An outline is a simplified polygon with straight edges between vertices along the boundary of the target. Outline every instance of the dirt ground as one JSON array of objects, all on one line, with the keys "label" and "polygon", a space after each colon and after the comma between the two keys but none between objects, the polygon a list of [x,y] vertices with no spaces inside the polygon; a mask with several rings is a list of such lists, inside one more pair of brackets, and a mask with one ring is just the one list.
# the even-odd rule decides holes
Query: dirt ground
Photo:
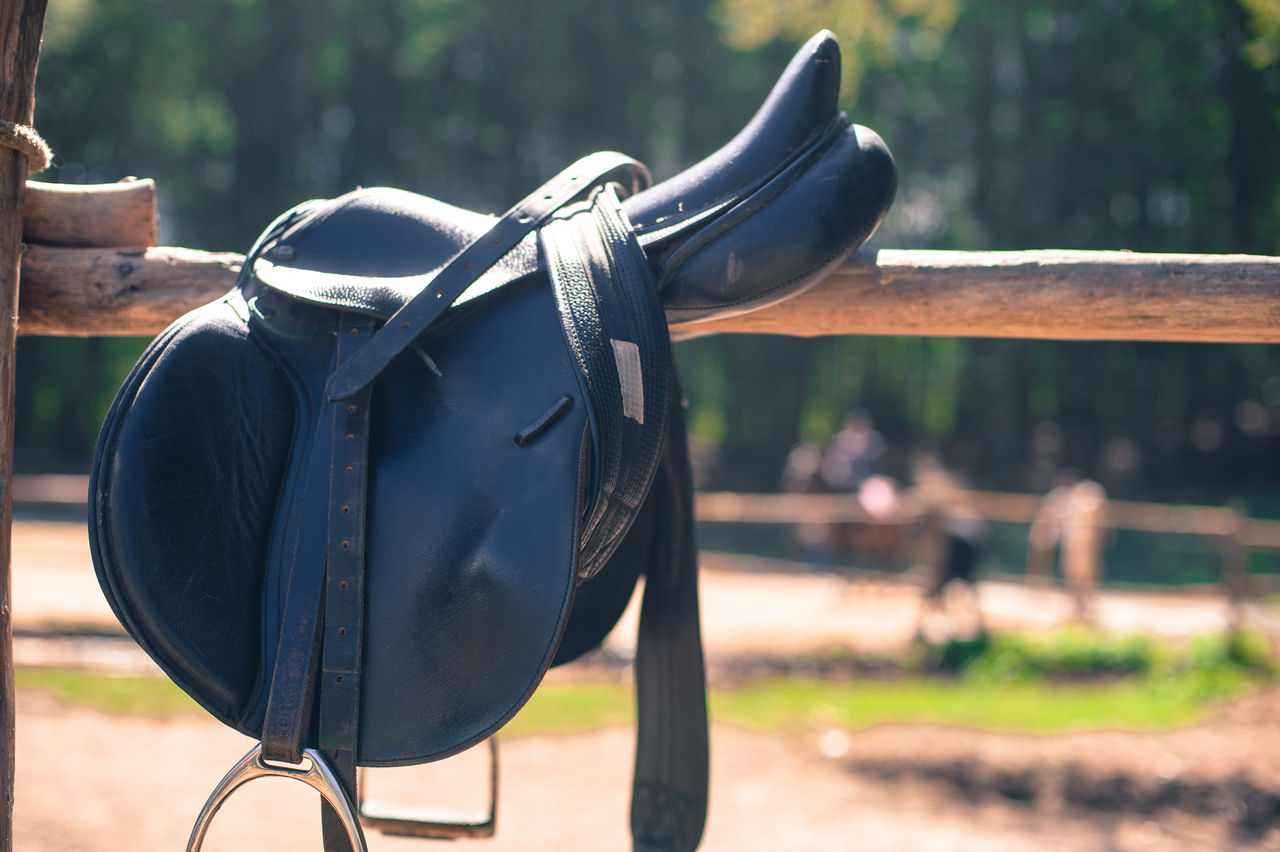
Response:
[{"label": "dirt ground", "polygon": [[[759,733],[716,724],[712,732],[712,800],[703,850],[844,849],[873,850],[1280,850],[1280,690],[1240,700],[1204,724],[1157,734],[1102,732],[1052,737],[1019,736],[929,725],[887,725],[861,731],[823,730]],[[163,721],[65,707],[37,691],[19,694],[14,848],[20,852],[183,848],[193,819],[209,790],[251,742],[211,720],[190,715]],[[909,639],[915,627],[916,589],[896,584],[783,573],[768,565],[712,557],[703,562],[704,629],[713,679],[745,658],[809,653],[832,645],[887,650]],[[492,840],[455,842],[457,850],[627,850],[626,815],[634,732],[628,727],[503,742],[498,836]],[[83,634],[115,629],[89,568],[82,529],[73,524],[24,522],[15,528],[14,593],[15,654],[20,664],[72,663],[111,670],[147,670],[148,662],[122,643],[84,638]],[[294,781],[258,780],[230,798],[204,846],[208,850],[319,849],[315,794]],[[1099,617],[1106,626],[1178,635],[1221,627],[1223,610],[1214,598],[1113,592],[1100,601]],[[485,805],[484,762],[474,754],[443,763],[372,776],[365,781],[371,796],[392,796],[402,785],[413,789],[415,804],[475,809]],[[1067,616],[1066,598],[1056,591],[987,582],[979,594],[992,626],[1049,627]],[[609,641],[610,653],[627,657],[635,625],[625,624]],[[371,836],[371,849],[424,848],[421,841]],[[1250,617],[1272,627],[1275,613],[1258,609]]]}]

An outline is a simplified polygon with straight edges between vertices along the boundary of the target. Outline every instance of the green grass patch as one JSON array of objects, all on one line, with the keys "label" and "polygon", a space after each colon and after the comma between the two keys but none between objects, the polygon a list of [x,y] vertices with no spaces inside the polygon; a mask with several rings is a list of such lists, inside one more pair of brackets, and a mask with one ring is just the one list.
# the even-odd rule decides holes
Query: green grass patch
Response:
[{"label": "green grass patch", "polygon": [[1139,635],[1110,634],[1093,628],[1071,627],[1045,633],[1019,633],[981,634],[975,638],[922,647],[915,663],[923,670],[957,674],[966,679],[991,683],[1006,683],[1031,680],[1074,681],[1138,677],[1148,679],[1190,678],[1202,687],[1244,679],[1274,679],[1278,673],[1266,636],[1255,632],[1206,635],[1178,642]]},{"label": "green grass patch", "polygon": [[547,685],[541,686],[527,704],[502,731],[502,737],[509,737],[569,733],[596,729],[612,725],[630,724],[635,716],[631,689],[618,683],[576,683]]},{"label": "green grass patch", "polygon": [[[768,678],[733,689],[712,689],[709,699],[714,719],[759,730],[796,729],[819,725],[857,728],[892,722],[931,722],[1009,731],[1053,733],[1103,728],[1158,730],[1195,722],[1212,712],[1217,701],[1244,692],[1251,682],[1241,679],[1206,686],[1193,678],[1061,684],[1039,681],[997,683],[928,677],[909,677],[892,681],[864,680],[833,682],[807,678]],[[64,670],[18,669],[17,687],[49,692],[64,704],[91,707],[108,712],[163,718],[186,712],[204,713],[197,705],[167,680],[154,677],[121,677]],[[629,687],[614,683],[544,685],[503,731],[505,737],[563,734],[633,723],[633,696]]]},{"label": "green grass patch", "polygon": [[[732,689],[711,689],[709,699],[711,714],[715,720],[759,730],[802,729],[816,726],[854,728],[897,722],[926,722],[1014,732],[1051,734],[1100,729],[1163,730],[1199,721],[1212,714],[1222,701],[1244,694],[1257,682],[1246,678],[1207,679],[1197,674],[1172,677],[1101,682],[1061,683],[1034,680],[1010,683],[914,676],[893,680],[858,680],[835,682],[812,678],[766,678]],[[571,733],[617,724],[630,724],[634,717],[632,690],[617,684],[545,685],[505,730],[503,736]]]},{"label": "green grass patch", "polygon": [[15,685],[18,689],[35,690],[51,694],[62,703],[71,706],[86,706],[112,713],[138,715],[156,718],[165,718],[182,713],[202,713],[206,712],[168,679],[154,676],[122,676],[77,670],[18,667],[15,671]]},{"label": "green grass patch", "polygon": [[[1212,713],[1219,703],[1277,679],[1266,638],[1245,634],[1232,637],[1209,636],[1177,644],[1143,637],[1115,637],[1088,630],[1067,630],[1044,635],[1002,634],[925,648],[913,664],[899,665],[897,678],[822,679],[815,677],[773,677],[752,681],[735,689],[712,689],[709,704],[715,719],[760,730],[832,726],[856,728],[891,722],[925,722],[1044,734],[1104,728],[1159,730],[1195,722]],[[64,704],[94,707],[108,712],[160,717],[203,710],[168,680],[156,677],[118,676],[70,670],[21,668],[15,674],[17,688],[49,692]],[[635,705],[630,687],[617,682],[544,685],[504,731],[504,736],[552,735],[633,723]]]},{"label": "green grass patch", "polygon": [[888,723],[921,722],[965,726],[1002,731],[1050,734],[1099,729],[1162,730],[1198,721],[1211,713],[1217,700],[1245,691],[1246,685],[1240,681],[1234,694],[1215,689],[1211,694],[1182,684],[1153,684],[1140,681],[1064,684],[1036,681],[997,684],[955,679],[914,677],[888,681],[862,680],[835,683],[810,679],[779,678],[756,682],[731,691],[715,690],[711,697],[712,714],[716,719],[760,730],[821,726],[859,728]]}]

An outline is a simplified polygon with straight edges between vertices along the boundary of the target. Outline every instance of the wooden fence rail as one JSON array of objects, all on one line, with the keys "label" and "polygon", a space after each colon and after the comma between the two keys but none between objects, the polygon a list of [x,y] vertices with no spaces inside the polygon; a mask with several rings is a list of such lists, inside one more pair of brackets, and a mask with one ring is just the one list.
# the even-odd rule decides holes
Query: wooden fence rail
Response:
[{"label": "wooden fence rail", "polygon": [[[1242,255],[1155,254],[1045,250],[1006,252],[961,252],[882,250],[858,254],[823,282],[800,296],[763,310],[713,322],[672,327],[684,334],[761,333],[806,336],[850,334],[1215,342],[1280,342],[1280,258]],[[69,336],[158,334],[175,316],[221,296],[233,286],[243,257],[230,253],[212,253],[179,248],[73,248],[29,245],[23,259],[19,333]]]},{"label": "wooden fence rail", "polygon": [[[854,494],[758,494],[727,492],[702,492],[697,495],[696,516],[699,521],[754,523],[907,523],[915,518],[909,505],[904,512],[890,519],[873,519],[862,507]],[[1280,521],[1243,518],[1235,509],[1220,507],[1161,504],[1112,500],[1108,502],[1106,526],[1115,529],[1234,538],[1243,547],[1280,550]],[[1040,495],[988,492],[965,492],[966,504],[988,521],[1031,523],[1044,500]]]},{"label": "wooden fence rail", "polygon": [[[764,524],[791,523],[861,523],[900,524],[914,521],[915,511],[909,504],[900,515],[887,519],[871,517],[853,494],[797,494],[718,492],[698,492],[694,510],[698,521]],[[1233,508],[1109,500],[1106,527],[1116,529],[1175,534],[1193,534],[1216,537],[1233,536],[1245,547],[1280,550],[1280,521],[1244,518]],[[84,505],[89,479],[81,475],[44,475],[14,475],[11,488],[14,502],[53,505]],[[1031,523],[1042,504],[1042,496],[1031,494],[970,491],[964,493],[964,501],[988,522]]]}]

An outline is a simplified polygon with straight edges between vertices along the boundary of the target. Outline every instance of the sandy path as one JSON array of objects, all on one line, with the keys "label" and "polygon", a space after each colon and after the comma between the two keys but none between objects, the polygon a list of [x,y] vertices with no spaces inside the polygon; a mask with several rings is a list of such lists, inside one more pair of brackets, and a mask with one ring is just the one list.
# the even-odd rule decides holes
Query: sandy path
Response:
[{"label": "sandy path", "polygon": [[[816,738],[755,734],[717,725],[713,744],[713,798],[704,852],[756,850],[985,850],[989,852],[1043,852],[1047,836],[1053,850],[1186,850],[1229,847],[1220,829],[1206,825],[1180,839],[1142,817],[1071,818],[989,801],[973,806],[924,782],[883,783],[846,771],[845,760],[822,757]],[[183,848],[193,818],[214,782],[250,743],[212,721],[191,717],[158,721],[57,707],[40,696],[23,694],[20,705],[15,843],[16,852],[86,852]],[[449,847],[464,852],[624,850],[630,847],[625,832],[632,731],[611,729],[563,737],[522,739],[504,743],[499,832],[494,840],[457,842]],[[315,795],[298,783],[265,778],[241,789],[219,814],[205,847],[209,850],[319,850]],[[483,806],[484,792],[473,772],[446,765],[430,769],[436,776],[420,781],[426,803],[439,803],[465,789],[461,805]],[[422,842],[374,835],[369,839],[373,850],[432,849]],[[887,734],[882,728],[868,748],[880,749]],[[900,732],[914,738],[929,729]]]},{"label": "sandy path", "polygon": [[[753,733],[717,724],[713,732],[713,802],[703,850],[837,849],[1042,851],[1280,849],[1280,832],[1233,840],[1226,817],[1194,818],[1182,813],[1077,812],[1048,800],[1034,808],[940,783],[931,767],[1047,768],[1056,772],[1076,760],[1092,761],[1093,772],[1174,773],[1217,782],[1244,772],[1269,789],[1280,789],[1279,701],[1250,716],[1154,737],[1117,734],[1077,738],[1022,738],[924,726],[885,726],[864,732]],[[212,785],[249,746],[248,740],[210,720],[190,715],[162,721],[62,707],[39,693],[19,693],[14,841],[18,852],[183,848],[191,822]],[[724,558],[709,557],[703,571],[704,630],[711,664],[756,653],[795,654],[834,645],[873,650],[897,647],[911,637],[918,591],[910,585],[758,570],[729,570]],[[451,850],[624,850],[633,731],[612,729],[563,737],[537,737],[504,742],[499,837],[491,841],[458,841]],[[14,566],[15,653],[21,663],[81,661],[117,670],[138,664],[139,654],[115,647],[102,659],[103,643],[25,635],[60,627],[118,630],[91,573],[82,524],[22,521],[15,525]],[[218,818],[206,850],[318,850],[315,795],[297,783],[265,779],[236,794]],[[1221,626],[1222,604],[1212,597],[1110,592],[1098,607],[1106,625],[1179,635]],[[1048,627],[1066,617],[1067,603],[1061,592],[986,582],[981,588],[982,604],[994,626]],[[483,805],[482,773],[473,762],[409,770],[423,804]],[[372,849],[435,848],[422,842],[374,836]],[[609,640],[614,651],[628,655],[635,631],[629,622]]]}]

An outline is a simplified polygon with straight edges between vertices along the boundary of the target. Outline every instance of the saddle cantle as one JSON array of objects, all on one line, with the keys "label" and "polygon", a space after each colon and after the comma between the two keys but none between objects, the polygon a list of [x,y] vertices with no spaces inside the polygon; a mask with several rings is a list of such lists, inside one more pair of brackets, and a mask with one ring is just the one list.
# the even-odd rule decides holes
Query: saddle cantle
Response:
[{"label": "saddle cantle", "polygon": [[[441,759],[492,736],[528,699],[546,671],[597,646],[621,615],[641,574],[646,577],[636,668],[639,731],[631,823],[637,850],[693,850],[700,841],[706,810],[707,751],[703,664],[698,626],[691,478],[667,324],[696,333],[696,322],[776,302],[815,282],[869,237],[893,198],[893,162],[879,137],[836,112],[840,58],[833,36],[820,32],[793,59],[759,113],[725,148],[678,176],[652,187],[644,167],[618,153],[585,157],[500,217],[485,216],[394,189],[370,189],[301,205],[278,218],[251,249],[234,292],[179,319],[148,348],[118,394],[101,432],[91,480],[90,539],[99,582],[125,628],[174,680],[216,718],[262,742],[224,779],[199,818],[189,848],[198,848],[212,814],[236,785],[263,774],[292,774],[321,791],[327,849],[365,848],[354,805],[356,767],[402,765]],[[432,833],[394,819],[376,824],[403,833]]]}]

